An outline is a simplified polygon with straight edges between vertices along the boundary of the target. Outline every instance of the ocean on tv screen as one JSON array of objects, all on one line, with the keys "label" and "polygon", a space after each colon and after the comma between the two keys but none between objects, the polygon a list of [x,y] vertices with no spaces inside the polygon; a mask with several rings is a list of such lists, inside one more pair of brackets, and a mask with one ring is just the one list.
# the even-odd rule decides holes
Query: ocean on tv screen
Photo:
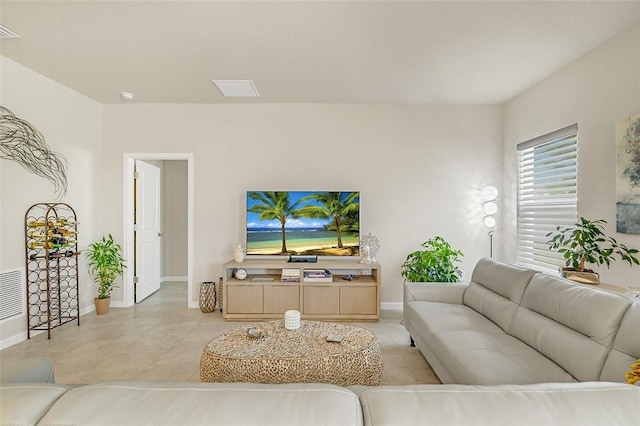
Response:
[{"label": "ocean on tv screen", "polygon": [[[285,232],[287,255],[304,255],[359,256],[359,234],[352,232],[341,232],[342,248],[338,247],[337,232],[314,228],[297,228],[295,229],[287,229]],[[281,230],[262,228],[248,228],[247,234],[246,250],[248,255],[261,254],[277,255],[282,254],[282,234]]]}]

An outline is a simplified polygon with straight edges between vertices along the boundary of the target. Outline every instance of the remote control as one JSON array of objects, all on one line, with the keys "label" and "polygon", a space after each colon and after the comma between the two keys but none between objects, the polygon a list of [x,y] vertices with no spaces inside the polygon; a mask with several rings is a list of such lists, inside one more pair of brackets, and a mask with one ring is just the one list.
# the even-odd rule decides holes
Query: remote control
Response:
[{"label": "remote control", "polygon": [[340,343],[342,340],[343,339],[341,335],[336,334],[334,335],[330,335],[326,337],[326,340],[327,342]]}]

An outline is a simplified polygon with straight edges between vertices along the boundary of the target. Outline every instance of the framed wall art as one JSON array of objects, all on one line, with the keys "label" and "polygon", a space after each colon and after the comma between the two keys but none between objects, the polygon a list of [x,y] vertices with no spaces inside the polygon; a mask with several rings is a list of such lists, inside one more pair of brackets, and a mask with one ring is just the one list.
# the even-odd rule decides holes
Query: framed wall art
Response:
[{"label": "framed wall art", "polygon": [[618,121],[616,125],[616,232],[625,233],[640,234],[640,113],[639,113]]}]

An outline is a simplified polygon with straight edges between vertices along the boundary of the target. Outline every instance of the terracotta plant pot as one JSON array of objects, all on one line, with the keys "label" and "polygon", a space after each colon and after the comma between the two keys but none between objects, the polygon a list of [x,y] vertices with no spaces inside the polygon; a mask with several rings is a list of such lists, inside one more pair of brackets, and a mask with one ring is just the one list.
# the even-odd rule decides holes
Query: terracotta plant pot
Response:
[{"label": "terracotta plant pot", "polygon": [[99,315],[103,315],[108,313],[109,312],[110,302],[110,297],[102,299],[96,298],[95,297],[94,301],[96,309],[96,314]]},{"label": "terracotta plant pot", "polygon": [[579,271],[569,269],[561,268],[561,276],[570,280],[584,284],[598,285],[600,281],[599,280],[599,274],[595,272]]}]

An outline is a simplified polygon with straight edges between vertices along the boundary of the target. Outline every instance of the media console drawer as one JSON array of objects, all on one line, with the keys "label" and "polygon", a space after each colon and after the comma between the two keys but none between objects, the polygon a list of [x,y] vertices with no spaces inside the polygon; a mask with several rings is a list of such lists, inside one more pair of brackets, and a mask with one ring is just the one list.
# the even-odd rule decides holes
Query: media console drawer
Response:
[{"label": "media console drawer", "polygon": [[303,285],[304,297],[304,307],[303,311],[305,315],[323,315],[332,314],[336,315],[340,313],[340,288],[336,286],[318,286],[306,284]]},{"label": "media console drawer", "polygon": [[264,313],[269,314],[280,314],[281,316],[288,310],[300,310],[300,288],[297,286],[292,286],[286,283],[282,285],[276,285],[264,286]]},{"label": "media console drawer", "polygon": [[232,286],[228,287],[224,293],[225,295],[225,302],[228,302],[227,307],[224,311],[229,313],[238,314],[258,314],[263,313],[263,297],[264,291],[263,287],[257,286]]},{"label": "media console drawer", "polygon": [[344,286],[340,288],[340,314],[348,315],[352,314],[359,315],[376,315],[378,307],[377,304],[378,295],[377,294],[379,287],[375,286],[357,287],[346,287]]}]

